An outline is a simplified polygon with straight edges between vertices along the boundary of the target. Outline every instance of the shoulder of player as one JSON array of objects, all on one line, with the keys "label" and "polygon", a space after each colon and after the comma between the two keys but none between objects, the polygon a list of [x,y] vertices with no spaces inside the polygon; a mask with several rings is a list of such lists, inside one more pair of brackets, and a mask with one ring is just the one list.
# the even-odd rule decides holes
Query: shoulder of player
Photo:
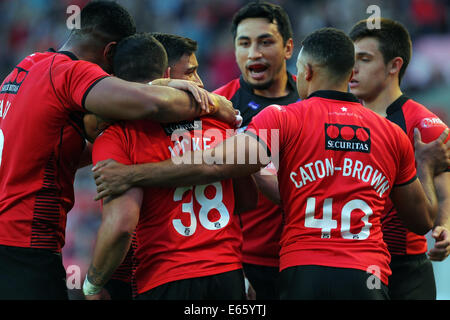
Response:
[{"label": "shoulder of player", "polygon": [[221,95],[227,98],[227,99],[231,99],[236,92],[240,87],[240,79],[238,78],[231,81],[224,85],[213,91],[213,93]]},{"label": "shoulder of player", "polygon": [[202,123],[202,130],[209,129],[213,129],[215,128],[221,130],[233,129],[230,124],[224,122],[217,119],[212,116],[208,115],[206,115],[199,118],[199,119]]},{"label": "shoulder of player", "polygon": [[151,131],[154,126],[158,125],[158,123],[148,120],[131,120],[127,121],[118,121],[113,123],[104,130],[102,134],[113,134],[118,135],[116,134],[122,135],[130,132],[145,131]]},{"label": "shoulder of player", "polygon": [[446,127],[445,123],[434,113],[426,107],[420,103],[410,98],[403,106],[403,111],[405,118],[410,124],[410,130],[412,130],[416,127],[420,129],[430,129],[436,127]]}]

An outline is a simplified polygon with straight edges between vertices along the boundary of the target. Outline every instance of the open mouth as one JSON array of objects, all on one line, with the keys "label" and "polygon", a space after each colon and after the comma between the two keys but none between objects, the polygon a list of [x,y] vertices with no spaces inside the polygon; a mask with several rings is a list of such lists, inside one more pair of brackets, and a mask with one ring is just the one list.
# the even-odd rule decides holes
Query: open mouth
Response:
[{"label": "open mouth", "polygon": [[251,77],[255,80],[261,80],[263,79],[268,68],[268,66],[267,65],[258,63],[259,64],[253,64],[248,66],[247,68],[249,71]]},{"label": "open mouth", "polygon": [[349,83],[349,87],[352,88],[357,87],[359,83],[357,80],[352,79]]}]

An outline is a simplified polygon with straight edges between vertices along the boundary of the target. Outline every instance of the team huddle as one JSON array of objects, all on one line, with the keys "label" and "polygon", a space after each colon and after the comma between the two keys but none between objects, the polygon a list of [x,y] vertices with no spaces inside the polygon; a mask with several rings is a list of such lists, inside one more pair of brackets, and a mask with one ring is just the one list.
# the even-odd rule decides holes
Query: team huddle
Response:
[{"label": "team huddle", "polygon": [[[122,7],[113,1],[92,1],[81,10],[81,28],[74,30],[61,49],[34,53],[22,60],[4,80],[0,88],[0,299],[68,299],[62,256],[67,214],[74,205],[74,178],[77,169],[92,163],[98,199],[102,201],[102,220],[83,287],[85,299],[191,300],[394,299],[436,299],[436,287],[431,261],[444,261],[450,252],[450,170],[449,129],[434,113],[402,93],[400,84],[411,57],[412,46],[408,31],[398,21],[382,18],[379,29],[369,28],[366,20],[358,21],[348,34],[333,28],[319,29],[303,39],[297,59],[297,76],[288,72],[286,64],[295,51],[290,18],[281,6],[265,2],[251,2],[234,14],[231,27],[240,77],[209,93],[198,74],[197,41],[182,36],[163,33],[137,33],[132,16]],[[424,235],[431,230],[436,243],[429,249]]]}]

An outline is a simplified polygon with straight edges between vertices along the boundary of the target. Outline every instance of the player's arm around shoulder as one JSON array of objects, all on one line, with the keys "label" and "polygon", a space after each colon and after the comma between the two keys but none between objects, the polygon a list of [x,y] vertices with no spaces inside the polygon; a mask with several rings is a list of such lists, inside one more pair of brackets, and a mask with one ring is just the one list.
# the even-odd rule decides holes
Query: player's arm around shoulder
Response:
[{"label": "player's arm around shoulder", "polygon": [[[197,88],[191,92],[189,88],[195,88],[195,86],[187,86],[185,91],[174,88],[169,85],[152,85],[129,82],[113,77],[108,77],[97,83],[87,94],[84,105],[87,110],[107,119],[120,120],[150,119],[159,122],[166,123],[192,119],[206,113],[216,114],[223,120],[234,124],[235,118],[235,112],[231,102],[225,101],[226,99],[216,99],[209,94],[203,95],[195,95],[200,90],[204,91],[203,89]],[[173,81],[178,84],[181,80]]]}]

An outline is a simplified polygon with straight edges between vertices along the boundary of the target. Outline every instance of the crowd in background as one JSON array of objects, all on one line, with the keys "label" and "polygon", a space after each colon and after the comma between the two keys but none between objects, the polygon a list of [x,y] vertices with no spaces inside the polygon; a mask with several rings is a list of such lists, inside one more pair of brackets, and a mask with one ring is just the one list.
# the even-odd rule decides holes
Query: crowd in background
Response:
[{"label": "crowd in background", "polygon": [[[450,55],[450,0],[400,0],[396,1],[360,0],[272,0],[284,7],[289,15],[293,26],[295,50],[294,58],[288,63],[288,69],[295,74],[295,56],[305,35],[321,27],[332,26],[348,32],[356,21],[369,17],[374,13],[365,11],[371,5],[377,5],[380,9],[381,16],[395,19],[403,23],[410,32],[413,42],[413,58],[404,79],[402,87],[405,93],[417,97],[428,94],[437,88],[450,88],[450,64],[447,59]],[[199,73],[207,89],[212,90],[224,84],[240,74],[235,62],[233,41],[230,31],[230,25],[233,14],[247,1],[241,0],[120,0],[119,2],[127,8],[135,19],[139,31],[157,31],[177,34],[197,40],[199,45],[197,56],[200,64]],[[69,5],[83,6],[89,0],[0,0],[0,80],[4,78],[16,63],[32,52],[45,50],[51,47],[58,49],[71,33],[66,24],[69,14],[65,11]],[[100,203],[93,201],[95,189],[89,167],[78,172],[75,187],[75,207],[69,214],[64,257],[65,265],[79,265],[84,276],[100,222]],[[450,103],[447,96],[428,106],[449,124]]]}]

